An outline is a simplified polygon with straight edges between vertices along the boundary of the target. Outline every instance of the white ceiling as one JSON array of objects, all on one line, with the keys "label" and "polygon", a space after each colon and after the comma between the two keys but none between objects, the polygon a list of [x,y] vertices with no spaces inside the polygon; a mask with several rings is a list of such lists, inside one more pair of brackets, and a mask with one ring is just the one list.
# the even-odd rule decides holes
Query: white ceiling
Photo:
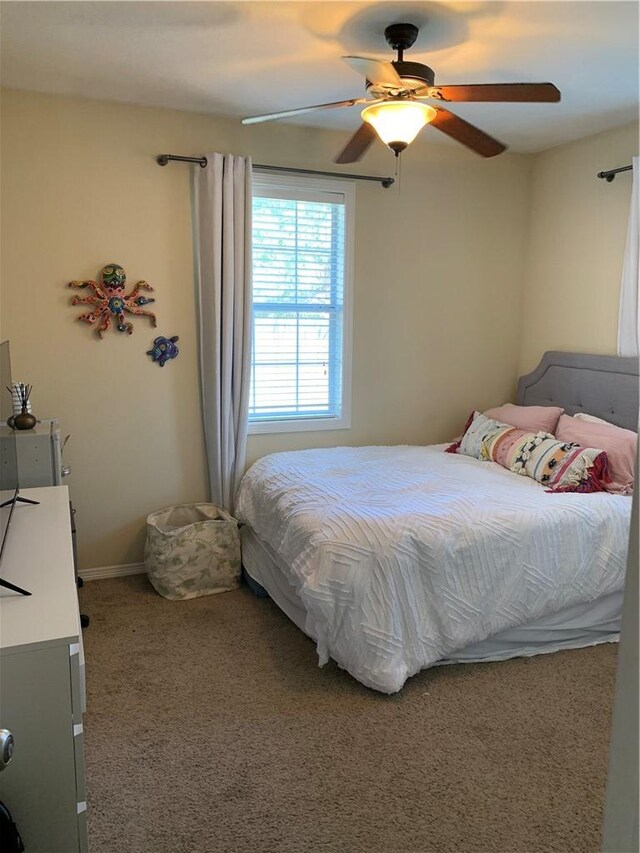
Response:
[{"label": "white ceiling", "polygon": [[[394,58],[382,32],[389,23],[409,21],[422,27],[415,46],[404,58],[429,64],[436,71],[436,83],[554,82],[562,92],[561,104],[456,104],[451,109],[520,152],[536,151],[628,122],[638,117],[638,2],[618,2],[474,0],[467,2],[205,2],[89,2],[1,2],[1,82],[7,87],[238,116],[243,116],[363,95],[363,80],[339,59],[346,54]],[[355,130],[359,123],[357,107],[298,117],[298,124]],[[448,143],[444,135],[433,132],[429,140]]]}]

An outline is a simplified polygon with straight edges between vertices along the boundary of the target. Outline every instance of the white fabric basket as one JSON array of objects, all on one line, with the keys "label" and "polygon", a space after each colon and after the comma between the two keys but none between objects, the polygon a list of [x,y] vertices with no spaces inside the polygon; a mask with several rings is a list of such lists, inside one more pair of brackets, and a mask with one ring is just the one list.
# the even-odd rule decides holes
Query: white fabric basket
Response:
[{"label": "white fabric basket", "polygon": [[147,537],[145,551],[145,566],[148,578],[158,593],[170,600],[180,600],[227,591],[239,587],[241,566],[239,529],[237,521],[221,508],[209,503],[195,503],[168,507],[151,514],[147,517]]}]

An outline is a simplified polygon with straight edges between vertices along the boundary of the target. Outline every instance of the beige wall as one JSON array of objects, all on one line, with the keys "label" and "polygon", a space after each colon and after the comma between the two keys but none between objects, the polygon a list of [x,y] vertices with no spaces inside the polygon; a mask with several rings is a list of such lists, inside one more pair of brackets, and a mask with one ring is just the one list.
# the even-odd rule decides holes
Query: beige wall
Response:
[{"label": "beige wall", "polygon": [[[346,134],[277,125],[243,128],[238,121],[202,115],[7,91],[2,95],[2,249],[0,319],[2,336],[11,339],[15,377],[34,383],[33,410],[41,417],[56,416],[72,436],[65,454],[74,471],[68,483],[78,512],[81,567],[130,563],[142,559],[145,515],[167,504],[202,499],[207,493],[198,397],[188,167],[175,163],[161,170],[152,157],[159,152],[192,153],[213,150],[252,154],[256,162],[327,169]],[[333,444],[424,443],[443,440],[455,433],[471,407],[501,403],[511,395],[517,372],[520,306],[530,158],[508,154],[487,162],[459,147],[415,143],[403,159],[402,186],[388,190],[366,183],[357,184],[352,429],[344,431],[251,437],[249,460],[272,450]],[[131,282],[143,277],[157,287],[158,332],[139,319],[131,337],[111,332],[100,342],[89,327],[74,320],[80,309],[69,306],[68,280],[94,277],[109,260],[123,264]],[[180,357],[160,370],[145,354],[155,334],[180,335]],[[361,171],[388,175],[394,158],[379,145],[360,166]]]},{"label": "beige wall", "polygon": [[630,202],[631,176],[627,173],[620,175],[611,183],[596,178],[597,172],[631,163],[631,157],[638,154],[638,123],[630,125],[543,152],[535,157],[532,172],[529,232],[525,268],[522,337],[520,360],[521,373],[533,369],[544,351],[554,349],[606,354],[616,354],[619,292]]}]

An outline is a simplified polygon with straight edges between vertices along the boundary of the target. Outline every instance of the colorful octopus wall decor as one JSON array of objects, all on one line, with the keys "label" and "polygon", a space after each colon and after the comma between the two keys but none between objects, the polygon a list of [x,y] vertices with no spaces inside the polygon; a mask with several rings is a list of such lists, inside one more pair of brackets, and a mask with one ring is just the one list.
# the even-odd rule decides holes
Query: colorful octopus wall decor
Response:
[{"label": "colorful octopus wall decor", "polygon": [[75,288],[90,288],[94,295],[84,296],[74,296],[71,301],[71,305],[84,304],[95,306],[90,312],[79,315],[77,319],[92,325],[99,323],[96,328],[97,334],[101,339],[114,320],[117,330],[131,334],[133,330],[133,324],[125,319],[125,312],[135,315],[149,317],[154,328],[157,324],[155,314],[141,307],[156,300],[139,295],[141,290],[153,292],[154,288],[144,281],[138,281],[130,293],[125,295],[126,273],[119,264],[112,263],[106,265],[101,272],[101,284],[93,280],[69,282],[68,287]]}]

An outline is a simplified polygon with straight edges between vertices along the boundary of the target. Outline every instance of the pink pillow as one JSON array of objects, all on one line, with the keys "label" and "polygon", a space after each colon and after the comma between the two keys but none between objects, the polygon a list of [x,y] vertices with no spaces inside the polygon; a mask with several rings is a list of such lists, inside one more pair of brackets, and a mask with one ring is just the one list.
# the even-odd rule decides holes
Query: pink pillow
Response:
[{"label": "pink pillow", "polygon": [[490,409],[484,412],[485,416],[517,428],[536,433],[541,432],[554,434],[559,418],[564,413],[564,408],[548,406],[520,406],[512,404],[506,404],[502,406]]},{"label": "pink pillow", "polygon": [[635,460],[637,451],[638,435],[634,431],[618,427],[614,425],[590,422],[565,415],[561,415],[555,435],[557,439],[568,442],[575,442],[584,446],[600,448],[608,454],[611,482],[607,486],[607,491],[615,493],[631,494],[633,490]]}]

